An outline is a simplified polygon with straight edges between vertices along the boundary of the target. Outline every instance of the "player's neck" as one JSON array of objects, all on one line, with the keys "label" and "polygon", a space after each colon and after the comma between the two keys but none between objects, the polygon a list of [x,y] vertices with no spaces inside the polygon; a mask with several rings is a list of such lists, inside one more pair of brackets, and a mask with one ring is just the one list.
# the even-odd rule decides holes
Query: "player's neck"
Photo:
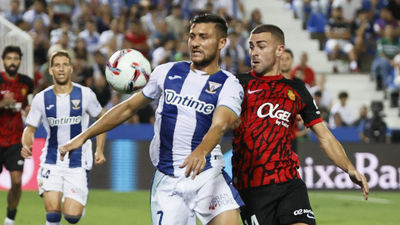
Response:
[{"label": "player's neck", "polygon": [[[273,65],[272,69],[268,71],[267,71],[262,75],[265,76],[276,76],[281,74],[280,64],[278,63],[274,65]],[[278,60],[280,60],[279,58]]]},{"label": "player's neck", "polygon": [[197,66],[193,63],[191,63],[190,67],[192,71],[197,70],[199,70],[204,72],[208,75],[214,74],[215,73],[219,71],[220,69],[219,65],[216,63],[212,63],[208,65],[203,67],[199,66]]},{"label": "player's neck", "polygon": [[68,94],[72,91],[73,87],[72,82],[68,82],[68,83],[63,85],[54,83],[53,90],[56,95],[59,94]]},{"label": "player's neck", "polygon": [[6,72],[3,73],[5,77],[9,80],[15,80],[17,78],[18,74],[19,73],[17,73],[13,75],[11,75]]}]

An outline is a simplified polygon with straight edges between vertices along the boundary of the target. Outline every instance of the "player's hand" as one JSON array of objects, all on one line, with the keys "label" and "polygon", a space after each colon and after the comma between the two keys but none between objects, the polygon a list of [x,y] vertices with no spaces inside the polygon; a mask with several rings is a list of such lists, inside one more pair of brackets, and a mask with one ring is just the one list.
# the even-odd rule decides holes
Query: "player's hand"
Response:
[{"label": "player's hand", "polygon": [[103,153],[103,151],[96,151],[95,154],[95,164],[98,165],[104,164],[106,161],[106,159]]},{"label": "player's hand", "polygon": [[183,164],[179,167],[182,168],[186,167],[185,176],[188,178],[193,171],[192,178],[193,179],[204,169],[206,162],[205,155],[199,149],[195,149],[185,160]]},{"label": "player's hand", "polygon": [[14,93],[10,92],[7,91],[3,96],[2,101],[5,108],[7,108],[12,107],[10,106],[16,103],[16,100],[14,98]]},{"label": "player's hand", "polygon": [[368,198],[369,190],[368,184],[364,175],[360,174],[357,170],[349,170],[348,173],[351,179],[354,183],[359,185],[361,187],[365,200],[369,199]]},{"label": "player's hand", "polygon": [[[82,146],[83,145],[83,141],[77,136],[71,140],[66,144],[58,148],[61,157],[60,158],[62,162],[64,160],[64,156],[69,152],[74,150]],[[69,155],[71,155],[70,153]]]},{"label": "player's hand", "polygon": [[26,159],[31,157],[32,155],[32,147],[24,146],[23,146],[21,150],[21,153],[20,153],[23,158]]}]

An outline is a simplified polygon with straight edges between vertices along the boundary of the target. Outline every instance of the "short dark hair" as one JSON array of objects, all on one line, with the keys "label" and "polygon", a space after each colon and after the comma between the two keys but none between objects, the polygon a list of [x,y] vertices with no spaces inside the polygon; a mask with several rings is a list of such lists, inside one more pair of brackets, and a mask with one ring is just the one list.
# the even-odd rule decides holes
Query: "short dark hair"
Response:
[{"label": "short dark hair", "polygon": [[341,99],[344,98],[348,98],[348,93],[345,91],[341,91],[343,92],[340,92],[338,96],[340,100]]},{"label": "short dark hair", "polygon": [[193,18],[190,22],[190,26],[191,26],[198,23],[213,23],[217,24],[215,26],[221,35],[221,37],[227,37],[227,33],[228,29],[226,21],[221,17],[215,14],[203,13],[204,14],[200,14]]},{"label": "short dark hair", "polygon": [[271,33],[273,37],[275,37],[280,43],[284,45],[285,44],[285,40],[283,31],[277,26],[270,24],[263,24],[256,26],[251,32],[251,34],[257,34],[267,32]]},{"label": "short dark hair", "polygon": [[294,57],[293,52],[289,49],[287,48],[283,51],[287,53],[291,56],[292,60]]},{"label": "short dark hair", "polygon": [[67,51],[63,50],[59,50],[54,52],[53,52],[50,57],[49,60],[49,66],[52,67],[53,63],[55,57],[60,56],[64,56],[68,58],[69,60],[70,65],[71,63],[71,58]]},{"label": "short dark hair", "polygon": [[2,59],[4,59],[7,54],[11,52],[15,52],[15,53],[19,54],[19,57],[22,58],[22,54],[23,55],[20,47],[18,46],[12,45],[8,45],[10,46],[6,46],[3,51],[2,55]]}]

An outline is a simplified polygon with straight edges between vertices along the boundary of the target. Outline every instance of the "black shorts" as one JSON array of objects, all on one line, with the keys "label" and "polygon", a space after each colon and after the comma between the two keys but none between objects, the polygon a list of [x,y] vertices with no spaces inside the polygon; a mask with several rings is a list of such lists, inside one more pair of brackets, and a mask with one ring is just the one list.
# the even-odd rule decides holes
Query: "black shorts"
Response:
[{"label": "black shorts", "polygon": [[18,143],[19,144],[15,144],[8,147],[0,147],[0,174],[2,170],[2,166],[5,165],[6,169],[10,171],[23,171],[24,162],[24,158],[21,156],[21,152],[22,144]]},{"label": "black shorts", "polygon": [[277,184],[270,184],[270,185],[253,188],[249,188],[239,191],[241,197],[245,204],[241,209],[241,217],[244,224],[275,225],[284,225],[296,223],[305,223],[311,225],[315,225],[316,223],[314,218],[314,214],[311,208],[306,187],[304,183],[300,178],[283,183]]}]

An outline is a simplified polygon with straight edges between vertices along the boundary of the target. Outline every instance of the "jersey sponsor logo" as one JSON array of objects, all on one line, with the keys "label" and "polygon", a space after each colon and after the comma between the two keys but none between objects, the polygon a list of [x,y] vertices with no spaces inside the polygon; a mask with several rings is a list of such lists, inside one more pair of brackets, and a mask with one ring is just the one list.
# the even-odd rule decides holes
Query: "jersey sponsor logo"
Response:
[{"label": "jersey sponsor logo", "polygon": [[258,89],[254,90],[248,90],[248,94],[252,94],[262,91],[262,89]]},{"label": "jersey sponsor logo", "polygon": [[244,224],[246,225],[259,225],[259,223],[257,219],[256,215],[253,214],[250,218],[251,222],[250,224],[248,223],[247,219],[244,220]]},{"label": "jersey sponsor logo", "polygon": [[308,217],[306,218],[314,219],[314,214],[312,210],[310,209],[298,209],[296,210],[292,213],[296,216],[302,215],[304,214]]},{"label": "jersey sponsor logo", "polygon": [[49,126],[53,127],[55,126],[66,125],[70,125],[77,124],[81,123],[81,116],[78,116],[74,117],[64,117],[60,118],[48,117]]},{"label": "jersey sponsor logo", "polygon": [[208,86],[206,90],[205,91],[210,94],[215,94],[217,91],[219,87],[221,87],[222,84],[216,82],[210,81],[208,81]]},{"label": "jersey sponsor logo", "polygon": [[46,108],[46,110],[51,110],[54,106],[54,104],[50,104],[52,105],[48,105]]},{"label": "jersey sponsor logo", "polygon": [[218,207],[231,204],[235,204],[235,202],[233,198],[228,194],[227,193],[223,193],[213,197],[210,202],[209,205],[209,210],[216,210]]},{"label": "jersey sponsor logo", "polygon": [[277,119],[276,122],[277,125],[281,125],[287,128],[289,127],[289,118],[291,115],[291,113],[287,111],[283,110],[277,110],[280,105],[278,104],[273,105],[273,104],[268,102],[263,104],[258,108],[257,112],[257,116],[260,118],[270,117],[271,118],[275,118]]},{"label": "jersey sponsor logo", "polygon": [[318,107],[317,104],[313,98],[313,102],[316,108],[317,109],[316,114],[320,115],[320,112]]},{"label": "jersey sponsor logo", "polygon": [[71,100],[72,105],[72,109],[77,110],[81,109],[80,108],[80,99],[75,99]]},{"label": "jersey sponsor logo", "polygon": [[296,96],[292,90],[288,90],[288,98],[293,101],[297,100],[296,99]]},{"label": "jersey sponsor logo", "polygon": [[194,109],[198,112],[208,115],[214,112],[215,106],[212,104],[207,104],[206,102],[196,99],[192,96],[184,96],[177,93],[174,90],[170,89],[166,89],[165,92],[165,102],[168,104],[176,105],[177,106],[181,106]]},{"label": "jersey sponsor logo", "polygon": [[168,76],[168,79],[173,80],[178,79],[182,79],[182,77],[178,75],[174,75],[172,76]]}]

